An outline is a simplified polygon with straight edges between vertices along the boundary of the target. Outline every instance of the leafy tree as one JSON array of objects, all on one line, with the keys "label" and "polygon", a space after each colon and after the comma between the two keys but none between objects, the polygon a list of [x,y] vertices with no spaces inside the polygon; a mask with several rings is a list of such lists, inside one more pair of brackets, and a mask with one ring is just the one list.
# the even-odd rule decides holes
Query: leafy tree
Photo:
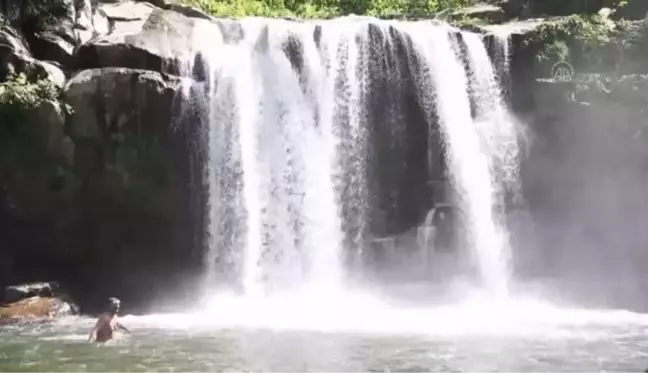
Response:
[{"label": "leafy tree", "polygon": [[445,9],[451,9],[463,7],[470,4],[472,0],[179,0],[179,2],[193,6],[216,16],[240,17],[249,16],[290,16],[302,18],[325,18],[352,14],[377,16],[410,15],[420,16],[425,15],[430,15]]}]

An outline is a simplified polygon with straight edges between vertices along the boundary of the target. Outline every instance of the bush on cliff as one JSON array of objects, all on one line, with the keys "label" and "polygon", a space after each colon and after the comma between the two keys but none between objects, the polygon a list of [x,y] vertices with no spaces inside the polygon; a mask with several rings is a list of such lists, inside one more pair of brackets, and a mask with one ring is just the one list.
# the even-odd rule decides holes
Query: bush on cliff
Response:
[{"label": "bush on cliff", "polygon": [[50,81],[46,79],[31,81],[23,74],[11,76],[9,80],[0,84],[0,146],[0,185],[5,187],[13,199],[19,202],[17,207],[32,211],[41,210],[46,204],[36,198],[47,195],[44,191],[58,191],[63,189],[61,181],[68,178],[68,173],[60,158],[52,154],[52,141],[54,133],[63,126],[65,116],[71,109],[62,102],[61,90]]},{"label": "bush on cliff", "polygon": [[618,28],[619,30],[617,40],[619,46],[623,54],[623,59],[627,61],[632,61],[637,65],[639,71],[644,72],[646,61],[648,61],[648,17],[645,18],[637,21],[622,21],[618,23]]},{"label": "bush on cliff", "polygon": [[525,46],[534,48],[536,59],[540,62],[547,61],[551,62],[568,61],[582,65],[593,66],[598,65],[601,61],[593,61],[592,58],[601,59],[600,55],[593,52],[612,43],[617,35],[617,31],[614,22],[598,15],[572,15],[545,22],[539,26],[525,38]]},{"label": "bush on cliff", "polygon": [[442,10],[459,8],[469,5],[473,0],[178,0],[179,2],[196,7],[215,16],[230,17],[258,16],[312,18],[327,18],[352,14],[382,17],[395,16],[419,16],[433,14]]},{"label": "bush on cliff", "polygon": [[22,128],[29,126],[24,122],[34,110],[46,102],[54,102],[62,106],[67,113],[72,109],[63,103],[61,90],[52,81],[45,79],[38,79],[34,81],[30,81],[25,74],[16,74],[9,77],[7,81],[0,84],[0,115],[3,119],[0,129],[1,138],[7,138],[13,131],[17,131],[20,124],[25,124]]}]

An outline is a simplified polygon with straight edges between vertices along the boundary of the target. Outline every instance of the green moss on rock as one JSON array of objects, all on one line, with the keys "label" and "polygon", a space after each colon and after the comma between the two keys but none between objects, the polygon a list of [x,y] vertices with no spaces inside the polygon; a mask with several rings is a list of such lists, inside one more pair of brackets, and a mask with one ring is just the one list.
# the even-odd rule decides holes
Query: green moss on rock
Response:
[{"label": "green moss on rock", "polygon": [[313,0],[177,0],[168,2],[190,5],[216,17],[229,17],[238,18],[252,16],[277,17],[289,17],[309,19],[320,19],[331,18],[350,14],[367,15],[384,18],[392,18],[401,16],[410,17],[421,17],[433,15],[439,11],[460,9],[471,4],[472,0]]},{"label": "green moss on rock", "polygon": [[527,46],[535,46],[537,50],[536,60],[566,61],[574,58],[576,54],[581,55],[587,55],[613,41],[617,34],[615,23],[599,15],[571,15],[566,17],[557,18],[543,23],[535,29],[526,37],[525,42]]},{"label": "green moss on rock", "polygon": [[60,89],[48,80],[29,81],[25,75],[14,75],[6,82],[0,84],[0,157],[0,186],[4,187],[10,195],[18,214],[30,216],[41,214],[60,198],[65,196],[60,194],[67,191],[68,181],[73,181],[66,170],[69,165],[70,154],[69,144],[64,133],[65,118],[70,109],[62,100]]}]

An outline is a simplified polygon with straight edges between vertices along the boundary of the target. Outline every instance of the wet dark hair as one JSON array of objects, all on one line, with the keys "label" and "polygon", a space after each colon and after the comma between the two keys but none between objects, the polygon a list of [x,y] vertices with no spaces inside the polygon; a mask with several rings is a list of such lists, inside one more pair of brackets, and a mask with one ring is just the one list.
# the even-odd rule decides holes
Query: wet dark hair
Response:
[{"label": "wet dark hair", "polygon": [[115,312],[120,306],[121,302],[118,298],[112,297],[108,299],[107,309],[112,312]]}]

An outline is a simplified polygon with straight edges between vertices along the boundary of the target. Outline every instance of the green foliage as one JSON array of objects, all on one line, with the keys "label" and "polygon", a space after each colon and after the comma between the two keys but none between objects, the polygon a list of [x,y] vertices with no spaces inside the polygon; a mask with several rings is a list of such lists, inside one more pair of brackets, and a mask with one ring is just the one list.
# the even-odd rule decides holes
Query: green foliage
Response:
[{"label": "green foliage", "polygon": [[16,139],[30,139],[38,136],[40,127],[31,124],[35,110],[45,102],[50,101],[54,101],[58,99],[58,93],[56,87],[47,80],[40,80],[36,82],[30,82],[24,74],[20,74],[11,76],[8,81],[0,84],[0,117],[3,118],[0,128],[0,138],[2,142],[3,148],[11,147],[15,143]]},{"label": "green foliage", "polygon": [[370,2],[367,12],[370,15],[378,17],[394,15],[425,16],[447,9],[459,8],[467,4],[467,1],[430,0],[375,0]]},{"label": "green foliage", "polygon": [[11,76],[9,80],[0,84],[0,150],[0,182],[6,182],[9,178],[20,185],[25,178],[36,179],[43,179],[45,184],[59,177],[61,172],[59,159],[49,153],[49,144],[51,133],[51,127],[46,118],[39,116],[39,108],[49,105],[64,114],[70,111],[69,107],[62,102],[61,95],[61,90],[50,81],[45,79],[31,81],[23,74]]},{"label": "green foliage", "polygon": [[63,103],[61,90],[51,81],[46,79],[39,79],[35,81],[30,81],[25,74],[11,75],[6,82],[0,84],[0,117],[3,118],[3,126],[0,126],[0,131],[6,131],[9,127],[13,127],[22,123],[34,112],[34,110],[46,102],[54,102],[61,105],[63,110],[68,114],[71,112],[71,108]]},{"label": "green foliage", "polygon": [[574,53],[582,56],[591,54],[597,49],[610,43],[616,35],[616,31],[614,23],[598,15],[573,15],[546,22],[539,26],[524,42],[528,45],[532,45],[537,48],[536,58],[540,61],[544,60],[557,61],[574,59]]},{"label": "green foliage", "polygon": [[205,12],[218,17],[230,17],[237,18],[249,16],[282,17],[293,17],[310,19],[315,18],[329,18],[351,14],[381,17],[392,16],[424,16],[433,14],[442,10],[460,8],[470,4],[472,0],[177,0],[178,2],[198,8]]},{"label": "green foliage", "polygon": [[35,82],[29,81],[25,74],[17,74],[9,77],[7,81],[0,84],[0,108],[4,109],[9,106],[27,110],[31,110],[39,106],[45,101],[57,100],[60,93],[56,86],[51,81],[45,80],[39,80]]},{"label": "green foliage", "polygon": [[638,50],[642,55],[648,49],[648,18],[644,18],[643,20],[635,21],[627,21],[623,20],[618,23],[618,41],[623,50],[628,50],[633,49]]},{"label": "green foliage", "polygon": [[25,74],[12,76],[7,82],[0,84],[0,116],[2,120],[0,124],[0,168],[6,169],[31,160],[40,159],[40,157],[33,157],[35,152],[40,152],[44,147],[46,140],[40,125],[33,122],[34,110],[46,101],[56,98],[56,92],[44,81],[33,83],[28,81]]}]

